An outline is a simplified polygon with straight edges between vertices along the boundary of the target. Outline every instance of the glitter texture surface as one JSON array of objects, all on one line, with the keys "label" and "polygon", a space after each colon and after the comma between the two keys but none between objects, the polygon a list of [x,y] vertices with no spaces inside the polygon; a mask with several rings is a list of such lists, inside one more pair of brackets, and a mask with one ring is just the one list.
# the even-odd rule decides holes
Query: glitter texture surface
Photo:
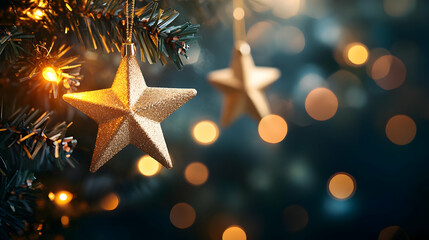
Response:
[{"label": "glitter texture surface", "polygon": [[64,100],[84,113],[93,119],[98,123],[98,133],[90,169],[93,173],[96,171],[120,151],[128,145],[133,144],[168,168],[172,168],[172,162],[165,142],[160,123],[163,120],[196,95],[196,89],[181,89],[159,88],[147,87],[135,56],[125,56],[122,59],[113,83],[110,89],[99,90],[79,93],[67,94],[63,95]]},{"label": "glitter texture surface", "polygon": [[217,88],[223,93],[225,98],[224,103],[224,108],[221,121],[222,126],[228,126],[245,112],[257,120],[259,120],[270,113],[270,108],[264,92],[266,88],[280,77],[280,71],[274,68],[264,67],[256,67],[251,56],[247,43],[242,41],[238,41],[233,51],[233,55],[230,68],[215,71],[209,74],[208,78],[211,84]]}]

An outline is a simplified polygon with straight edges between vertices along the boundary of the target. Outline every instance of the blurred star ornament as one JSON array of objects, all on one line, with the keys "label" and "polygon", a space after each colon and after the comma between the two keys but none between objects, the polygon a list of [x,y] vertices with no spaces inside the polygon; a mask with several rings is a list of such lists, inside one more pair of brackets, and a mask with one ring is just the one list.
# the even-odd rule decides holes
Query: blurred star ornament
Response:
[{"label": "blurred star ornament", "polygon": [[244,41],[238,40],[235,45],[230,68],[215,71],[210,73],[208,77],[210,83],[221,91],[224,96],[224,108],[221,121],[222,126],[228,126],[244,113],[247,113],[258,121],[263,117],[270,114],[270,108],[265,95],[265,89],[280,77],[279,69],[267,67],[256,67],[250,53],[250,46]]},{"label": "blurred star ornament", "polygon": [[111,88],[93,91],[63,95],[64,100],[90,117],[98,123],[98,130],[96,142],[90,169],[93,173],[96,171],[120,151],[128,145],[132,144],[151,156],[167,168],[172,168],[172,162],[163,135],[160,123],[172,113],[196,95],[196,89],[183,89],[147,87],[135,56],[135,48],[133,43],[124,43],[122,49],[122,59],[120,65]]}]

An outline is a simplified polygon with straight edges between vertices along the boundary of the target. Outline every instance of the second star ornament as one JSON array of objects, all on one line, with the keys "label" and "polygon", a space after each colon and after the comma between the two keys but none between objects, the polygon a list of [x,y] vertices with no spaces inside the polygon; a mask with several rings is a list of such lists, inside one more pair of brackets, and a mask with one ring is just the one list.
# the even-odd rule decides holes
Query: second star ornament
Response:
[{"label": "second star ornament", "polygon": [[234,49],[230,68],[215,71],[210,73],[208,77],[210,83],[220,90],[224,96],[224,107],[221,122],[222,126],[228,126],[244,113],[248,114],[258,121],[263,117],[270,114],[270,108],[265,93],[266,88],[280,77],[280,73],[278,69],[267,67],[257,67],[254,63],[250,51],[250,46],[244,41],[236,41]]},{"label": "second star ornament", "polygon": [[172,163],[162,131],[160,123],[172,113],[196,95],[196,89],[157,88],[153,87],[148,87],[145,82],[136,58],[134,45],[131,43],[124,43],[122,50],[122,59],[111,88],[86,92],[67,94],[63,95],[64,100],[90,117],[98,123],[98,130],[96,142],[90,169],[93,173],[96,171],[114,156],[129,144],[132,144],[148,154],[167,168],[172,168]]}]

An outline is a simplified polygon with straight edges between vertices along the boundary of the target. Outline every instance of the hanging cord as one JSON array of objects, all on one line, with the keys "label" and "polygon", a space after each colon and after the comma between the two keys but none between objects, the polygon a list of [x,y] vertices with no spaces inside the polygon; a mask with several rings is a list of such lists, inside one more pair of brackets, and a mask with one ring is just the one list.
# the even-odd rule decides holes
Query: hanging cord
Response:
[{"label": "hanging cord", "polygon": [[134,21],[134,14],[135,4],[135,0],[130,0],[132,1],[131,8],[131,15],[130,13],[129,4],[129,0],[126,0],[126,41],[127,43],[131,43],[132,41],[132,37]]},{"label": "hanging cord", "polygon": [[233,0],[233,21],[234,41],[246,41],[245,20],[244,1],[242,0]]}]

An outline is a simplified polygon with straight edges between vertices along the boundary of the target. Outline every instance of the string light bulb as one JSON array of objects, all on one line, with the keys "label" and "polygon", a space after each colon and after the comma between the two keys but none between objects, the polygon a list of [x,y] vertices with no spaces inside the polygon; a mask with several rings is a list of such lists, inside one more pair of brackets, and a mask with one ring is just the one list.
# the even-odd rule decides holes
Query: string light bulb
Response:
[{"label": "string light bulb", "polygon": [[45,67],[42,72],[43,78],[48,81],[58,83],[59,81],[59,74],[57,74],[57,71],[52,67]]},{"label": "string light bulb", "polygon": [[42,19],[43,15],[44,15],[42,11],[40,9],[36,9],[38,10],[35,10],[34,15],[37,20],[38,20]]},{"label": "string light bulb", "polygon": [[73,196],[73,194],[67,191],[60,191],[55,194],[55,203],[58,205],[62,206],[67,204],[72,200]]},{"label": "string light bulb", "polygon": [[24,11],[24,15],[25,14],[30,18],[37,21],[42,20],[45,14],[45,13],[42,9],[38,8],[34,8],[32,9],[28,9]]},{"label": "string light bulb", "polygon": [[52,202],[55,198],[55,194],[51,192],[48,194],[48,197]]}]

